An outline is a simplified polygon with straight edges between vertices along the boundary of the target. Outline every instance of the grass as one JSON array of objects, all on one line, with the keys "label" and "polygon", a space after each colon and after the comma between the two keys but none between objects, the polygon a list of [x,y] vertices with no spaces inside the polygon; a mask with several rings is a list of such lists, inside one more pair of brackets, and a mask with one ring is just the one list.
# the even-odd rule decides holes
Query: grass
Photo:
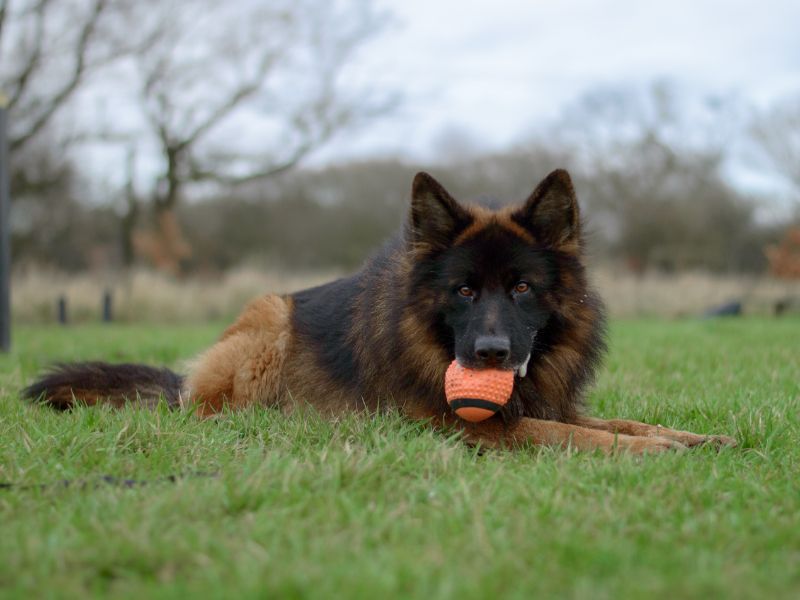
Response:
[{"label": "grass", "polygon": [[[25,326],[15,331],[15,352],[0,360],[0,480],[25,484],[75,479],[92,482],[102,474],[149,480],[151,484],[133,489],[102,485],[0,490],[0,594],[4,597],[83,597],[89,594],[122,598],[245,597],[592,598],[800,598],[800,320],[749,319],[717,321],[625,321],[612,324],[611,355],[589,402],[594,415],[629,417],[702,432],[734,433],[742,446],[717,453],[709,449],[641,458],[529,448],[518,452],[479,452],[393,415],[378,419],[349,417],[334,425],[309,415],[287,418],[271,410],[253,410],[202,423],[190,414],[82,409],[64,415],[22,404],[17,397],[19,386],[52,359],[103,358],[177,364],[211,341],[223,326],[87,326],[65,329]],[[189,477],[174,483],[156,481],[162,476],[212,470],[217,477]]]}]

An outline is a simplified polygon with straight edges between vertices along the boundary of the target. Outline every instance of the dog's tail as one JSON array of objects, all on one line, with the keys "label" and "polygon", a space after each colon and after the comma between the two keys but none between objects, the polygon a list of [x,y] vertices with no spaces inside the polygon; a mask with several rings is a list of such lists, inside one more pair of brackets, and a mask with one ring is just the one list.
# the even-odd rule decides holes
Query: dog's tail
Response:
[{"label": "dog's tail", "polygon": [[154,407],[163,399],[172,407],[179,407],[183,380],[181,376],[165,368],[158,368],[136,364],[112,364],[101,362],[80,362],[82,363],[57,364],[36,381],[22,391],[22,396],[30,400],[43,402],[57,409],[67,410],[77,403],[86,405],[105,404],[120,407],[129,402],[141,406]]}]

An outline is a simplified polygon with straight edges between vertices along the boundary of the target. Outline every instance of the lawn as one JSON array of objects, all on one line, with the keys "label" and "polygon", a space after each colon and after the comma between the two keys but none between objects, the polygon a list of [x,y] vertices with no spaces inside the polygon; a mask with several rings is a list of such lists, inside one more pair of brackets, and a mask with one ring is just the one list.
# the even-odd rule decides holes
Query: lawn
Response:
[{"label": "lawn", "polygon": [[[108,596],[124,598],[222,597],[419,598],[800,598],[800,320],[744,320],[708,321],[623,321],[612,324],[610,359],[588,401],[592,412],[603,417],[623,416],[690,430],[734,434],[741,447],[716,452],[708,448],[641,458],[530,448],[516,452],[477,452],[462,443],[391,415],[378,419],[350,417],[334,425],[308,415],[286,418],[272,410],[253,410],[203,422],[183,413],[79,409],[65,415],[20,403],[17,390],[50,361],[88,358],[147,361],[175,366],[214,339],[224,326],[86,326],[72,328],[18,327],[13,354],[0,358],[0,480],[26,485],[70,479],[91,482],[85,485],[0,489],[0,596],[18,598]],[[151,482],[132,489],[93,482],[105,474]],[[218,474],[163,481],[161,477],[198,472]]]}]

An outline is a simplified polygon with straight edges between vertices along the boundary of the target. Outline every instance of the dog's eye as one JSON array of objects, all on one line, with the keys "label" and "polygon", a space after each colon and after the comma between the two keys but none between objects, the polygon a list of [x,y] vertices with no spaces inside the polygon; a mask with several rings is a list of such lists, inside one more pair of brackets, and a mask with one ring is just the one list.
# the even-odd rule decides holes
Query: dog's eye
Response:
[{"label": "dog's eye", "polygon": [[519,294],[523,294],[528,292],[530,290],[530,286],[527,282],[523,281],[520,281],[515,285],[514,289],[515,293]]},{"label": "dog's eye", "polygon": [[461,296],[470,298],[474,296],[475,293],[473,289],[466,285],[463,285],[458,288],[458,292]]}]

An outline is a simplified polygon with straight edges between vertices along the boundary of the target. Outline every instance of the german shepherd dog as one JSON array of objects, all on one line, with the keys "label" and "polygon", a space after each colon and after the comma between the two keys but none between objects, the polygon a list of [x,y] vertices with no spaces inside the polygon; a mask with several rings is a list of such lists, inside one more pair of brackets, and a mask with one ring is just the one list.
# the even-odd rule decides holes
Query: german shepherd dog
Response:
[{"label": "german shepherd dog", "polygon": [[[558,169],[545,178],[523,204],[496,210],[458,203],[430,174],[418,173],[413,181],[410,213],[403,231],[365,264],[357,274],[287,296],[268,295],[252,301],[216,343],[194,360],[186,377],[148,366],[91,362],[57,366],[23,391],[24,396],[65,410],[75,403],[121,405],[129,400],[151,406],[164,398],[173,407],[192,407],[203,417],[252,405],[277,406],[287,411],[304,404],[335,417],[348,409],[375,412],[387,407],[438,426],[459,428],[468,442],[490,447],[543,444],[609,452],[620,448],[634,453],[657,452],[702,444],[733,445],[735,440],[725,436],[707,436],[626,420],[602,420],[582,414],[582,399],[605,350],[604,305],[587,284],[578,204],[569,173]],[[469,369],[497,368],[515,371],[512,397],[499,413],[480,423],[466,423],[455,416],[444,399],[444,372],[454,359]]]}]

